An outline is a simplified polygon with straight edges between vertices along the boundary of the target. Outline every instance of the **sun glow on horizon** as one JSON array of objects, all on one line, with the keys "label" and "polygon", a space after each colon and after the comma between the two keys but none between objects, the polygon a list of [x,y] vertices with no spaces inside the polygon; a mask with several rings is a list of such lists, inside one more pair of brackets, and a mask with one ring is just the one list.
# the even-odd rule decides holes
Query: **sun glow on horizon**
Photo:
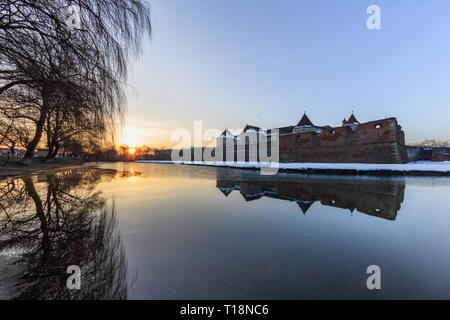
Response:
[{"label": "sun glow on horizon", "polygon": [[136,152],[135,148],[129,148],[128,151],[129,154],[132,155]]},{"label": "sun glow on horizon", "polygon": [[138,146],[142,144],[143,144],[142,137],[143,137],[145,133],[141,130],[138,128],[134,126],[126,125],[123,131],[119,140],[119,144],[123,144],[124,145],[129,146],[130,149],[134,149]]}]

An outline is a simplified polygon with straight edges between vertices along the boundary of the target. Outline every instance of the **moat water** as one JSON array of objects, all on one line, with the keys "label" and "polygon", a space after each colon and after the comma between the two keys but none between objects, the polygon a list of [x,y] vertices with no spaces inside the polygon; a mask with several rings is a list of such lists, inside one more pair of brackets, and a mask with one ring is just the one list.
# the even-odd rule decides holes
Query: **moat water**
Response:
[{"label": "moat water", "polygon": [[[70,171],[0,182],[0,298],[49,299],[306,299],[450,298],[450,178],[396,178],[313,176],[285,173],[274,176],[261,176],[258,171],[204,167],[141,163],[112,163],[85,170]],[[72,265],[81,267],[81,290],[67,289],[67,267]],[[367,288],[367,267],[371,265],[379,265],[381,290]]]}]

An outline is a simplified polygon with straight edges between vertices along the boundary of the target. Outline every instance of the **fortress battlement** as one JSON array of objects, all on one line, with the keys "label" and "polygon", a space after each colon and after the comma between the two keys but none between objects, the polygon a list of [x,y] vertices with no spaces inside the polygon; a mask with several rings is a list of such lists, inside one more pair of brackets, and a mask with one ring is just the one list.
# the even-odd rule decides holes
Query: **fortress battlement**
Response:
[{"label": "fortress battlement", "polygon": [[337,127],[313,125],[305,113],[297,125],[265,130],[255,126],[247,125],[241,134],[234,136],[226,129],[217,139],[217,148],[223,148],[223,156],[224,160],[234,159],[236,161],[238,153],[245,154],[246,161],[259,160],[258,152],[261,143],[268,143],[270,148],[271,138],[274,134],[278,134],[279,144],[279,162],[313,162],[336,163],[407,163],[407,156],[404,133],[395,117],[360,123],[353,114],[346,120],[342,121],[342,126]]}]

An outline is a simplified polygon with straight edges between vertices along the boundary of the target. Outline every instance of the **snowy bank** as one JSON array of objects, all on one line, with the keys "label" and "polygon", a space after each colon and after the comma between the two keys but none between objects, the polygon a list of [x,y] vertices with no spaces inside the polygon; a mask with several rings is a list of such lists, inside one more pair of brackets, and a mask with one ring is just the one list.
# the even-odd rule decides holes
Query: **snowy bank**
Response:
[{"label": "snowy bank", "polygon": [[141,160],[135,162],[144,163],[179,164],[239,168],[248,169],[277,168],[281,171],[303,172],[314,173],[331,173],[354,174],[368,174],[391,175],[450,175],[450,161],[443,162],[421,161],[402,164],[381,164],[359,163],[271,163],[249,162],[217,162],[187,161],[165,161]]}]

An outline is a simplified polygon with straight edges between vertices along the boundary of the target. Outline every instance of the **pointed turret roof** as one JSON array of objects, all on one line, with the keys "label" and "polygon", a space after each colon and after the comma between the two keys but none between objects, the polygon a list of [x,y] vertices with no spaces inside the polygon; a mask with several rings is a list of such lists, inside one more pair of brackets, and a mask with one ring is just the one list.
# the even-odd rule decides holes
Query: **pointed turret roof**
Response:
[{"label": "pointed turret roof", "polygon": [[234,135],[230,133],[228,129],[225,129],[219,137],[222,138],[234,138]]},{"label": "pointed turret roof", "polygon": [[251,201],[259,199],[264,195],[262,194],[255,194],[243,193],[241,190],[241,195],[244,197],[245,201]]},{"label": "pointed turret roof", "polygon": [[347,124],[359,123],[359,122],[356,118],[353,113],[352,114],[348,120],[347,119]]},{"label": "pointed turret roof", "polygon": [[301,210],[302,210],[303,214],[306,214],[309,209],[313,203],[314,202],[305,201],[301,201],[303,202],[297,202],[297,203]]},{"label": "pointed turret roof", "polygon": [[297,125],[298,126],[314,126],[313,124],[307,116],[306,113],[305,113]]},{"label": "pointed turret roof", "polygon": [[243,131],[246,132],[248,130],[252,130],[259,131],[262,129],[256,126],[249,125],[247,124],[244,129]]},{"label": "pointed turret roof", "polygon": [[228,196],[233,190],[233,188],[224,188],[220,187],[218,188],[227,198]]}]

